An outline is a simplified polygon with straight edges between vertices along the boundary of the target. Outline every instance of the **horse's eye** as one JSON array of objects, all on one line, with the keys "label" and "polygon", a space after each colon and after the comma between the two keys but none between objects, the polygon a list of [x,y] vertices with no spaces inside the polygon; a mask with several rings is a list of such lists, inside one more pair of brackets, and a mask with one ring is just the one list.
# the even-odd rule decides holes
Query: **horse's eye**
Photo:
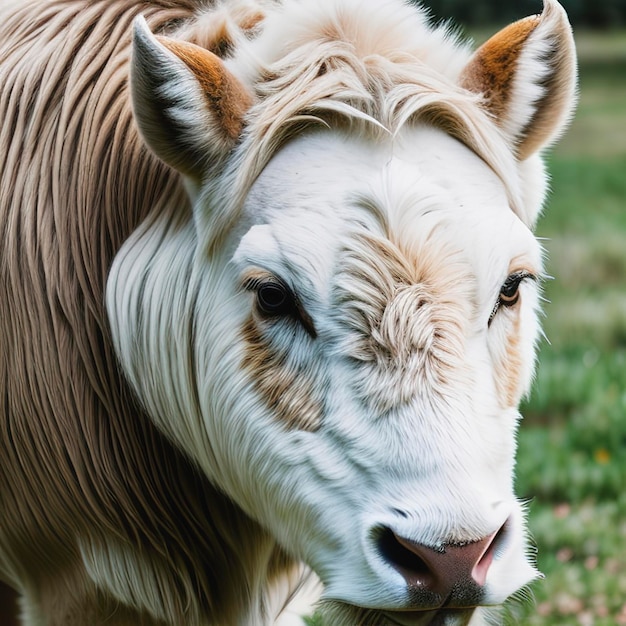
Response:
[{"label": "horse's eye", "polygon": [[318,336],[312,319],[305,309],[295,293],[279,278],[267,275],[258,276],[254,275],[243,281],[243,286],[247,291],[254,292],[256,296],[256,306],[258,313],[268,318],[290,317],[295,321],[299,322],[313,339]]},{"label": "horse's eye", "polygon": [[509,307],[515,305],[519,299],[519,288],[521,283],[525,276],[521,271],[510,275],[502,286],[499,296],[500,305]]},{"label": "horse's eye", "polygon": [[519,289],[522,281],[528,278],[535,279],[534,275],[527,271],[518,271],[509,275],[502,286],[496,303],[489,319],[490,324],[498,311],[502,307],[513,307],[519,300],[520,296]]},{"label": "horse's eye", "polygon": [[288,314],[292,312],[294,307],[294,302],[293,297],[290,291],[286,286],[279,282],[273,281],[266,281],[259,284],[256,289],[257,295],[257,303],[260,311],[266,315],[271,316],[276,316]]}]

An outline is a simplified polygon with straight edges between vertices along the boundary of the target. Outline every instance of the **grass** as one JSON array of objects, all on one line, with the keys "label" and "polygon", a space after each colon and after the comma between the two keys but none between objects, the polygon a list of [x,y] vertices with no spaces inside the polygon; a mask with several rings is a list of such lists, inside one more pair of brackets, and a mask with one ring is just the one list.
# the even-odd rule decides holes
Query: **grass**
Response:
[{"label": "grass", "polygon": [[518,458],[518,493],[532,499],[530,507],[530,527],[538,547],[538,565],[547,578],[534,587],[536,606],[526,605],[518,624],[607,625],[626,624],[626,503],[624,453],[626,446],[626,390],[623,381],[626,370],[626,348],[604,350],[586,340],[575,339],[542,349],[536,390],[525,408],[526,420],[521,430]]},{"label": "grass", "polygon": [[581,98],[572,130],[566,134],[556,150],[555,155],[561,157],[608,160],[626,155],[626,125],[624,121],[624,108],[626,100],[626,78],[623,71],[626,66],[626,31],[619,32],[581,33],[576,38],[581,70]]},{"label": "grass", "polygon": [[578,43],[581,66],[581,96],[579,110],[569,133],[550,156],[553,193],[537,233],[547,238],[548,272],[557,278],[546,286],[547,299],[545,330],[550,342],[541,346],[536,385],[525,407],[518,457],[518,494],[531,499],[529,524],[538,548],[538,564],[546,579],[534,585],[535,604],[523,605],[511,623],[532,626],[626,626],[626,33],[598,34],[581,34]]}]

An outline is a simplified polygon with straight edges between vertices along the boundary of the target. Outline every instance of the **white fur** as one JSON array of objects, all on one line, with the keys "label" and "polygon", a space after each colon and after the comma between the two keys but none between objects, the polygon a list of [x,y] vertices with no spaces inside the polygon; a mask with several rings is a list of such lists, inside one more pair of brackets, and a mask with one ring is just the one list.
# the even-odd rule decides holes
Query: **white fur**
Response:
[{"label": "white fur", "polygon": [[[397,1],[305,0],[270,9],[263,32],[228,63],[232,71],[260,97],[247,116],[248,130],[219,173],[212,172],[195,198],[194,217],[183,227],[162,215],[140,229],[118,254],[108,279],[107,306],[120,363],[152,418],[244,512],[262,524],[285,550],[308,565],[323,582],[323,598],[386,611],[413,609],[403,576],[380,555],[371,530],[384,525],[402,537],[430,546],[476,541],[498,530],[507,520],[507,530],[487,576],[485,604],[499,604],[538,575],[529,558],[523,508],[512,493],[518,401],[530,386],[537,333],[538,284],[524,280],[519,306],[501,309],[488,323],[502,285],[512,270],[523,269],[541,276],[541,249],[529,229],[544,199],[545,175],[537,158],[522,166],[515,161],[514,147],[480,109],[477,99],[454,85],[470,55],[440,31],[429,31],[420,12]],[[294,321],[257,322],[265,343],[308,382],[324,410],[316,430],[287,429],[260,393],[255,374],[242,366],[248,349],[242,330],[254,312],[254,294],[242,288],[242,278],[253,269],[271,273],[289,285],[316,326],[315,339]],[[397,251],[408,269],[425,275],[411,286],[430,303],[424,310],[412,308],[413,291],[380,303],[381,291],[350,277],[383,272],[390,258],[377,251],[376,242]],[[306,51],[322,45],[318,36],[329,23],[346,27],[348,44],[332,41],[323,62],[344,64],[345,92],[333,95],[331,78],[310,82],[319,69],[298,66]],[[440,100],[465,122],[469,147],[419,120],[419,113]],[[330,109],[352,120],[352,124],[296,134],[284,130],[304,113],[325,119]],[[376,341],[394,346],[388,361],[375,357],[366,322],[394,306],[399,313]],[[536,101],[536,89],[517,86],[510,130]],[[501,381],[514,342],[520,346],[513,380]],[[367,92],[370,71],[370,89],[393,93],[395,109]],[[541,73],[535,53],[523,62],[534,81]],[[196,122],[188,109],[175,119],[191,128]],[[275,84],[267,86],[260,78],[262,69],[273,71]],[[442,354],[432,356],[438,333],[444,337]],[[537,184],[537,192],[523,188],[528,179]],[[185,96],[177,87],[171,93],[175,101]],[[240,623],[261,624],[248,615]],[[484,623],[479,610],[471,624]],[[286,612],[280,626],[293,623]]]}]

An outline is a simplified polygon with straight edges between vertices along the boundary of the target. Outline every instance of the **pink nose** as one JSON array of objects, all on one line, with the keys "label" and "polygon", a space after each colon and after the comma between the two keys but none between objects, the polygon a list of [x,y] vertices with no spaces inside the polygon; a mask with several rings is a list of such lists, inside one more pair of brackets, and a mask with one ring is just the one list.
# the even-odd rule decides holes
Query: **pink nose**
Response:
[{"label": "pink nose", "polygon": [[447,606],[472,606],[479,602],[489,569],[492,563],[497,539],[503,532],[504,526],[499,530],[480,540],[464,544],[444,544],[439,549],[420,544],[399,536],[388,528],[381,539],[381,547],[384,556],[404,577],[418,602],[423,605],[420,599],[433,606],[446,601]]}]

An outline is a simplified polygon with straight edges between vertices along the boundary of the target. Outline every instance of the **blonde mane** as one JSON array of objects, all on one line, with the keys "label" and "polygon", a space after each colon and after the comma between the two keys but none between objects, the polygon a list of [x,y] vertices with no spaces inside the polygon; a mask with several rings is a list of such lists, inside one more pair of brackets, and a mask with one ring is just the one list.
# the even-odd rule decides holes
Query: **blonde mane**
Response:
[{"label": "blonde mane", "polygon": [[[29,614],[29,593],[50,611],[47,623],[56,625],[55,615],[78,614],[86,604],[97,608],[80,623],[97,623],[96,611],[124,620],[124,585],[138,585],[133,616],[147,626],[165,619],[175,623],[196,623],[207,613],[222,623],[231,623],[228,611],[249,603],[264,580],[248,567],[251,561],[269,562],[269,571],[284,571],[287,560],[278,549],[265,555],[266,534],[206,480],[153,426],[124,380],[112,347],[103,294],[109,267],[120,246],[150,214],[169,215],[174,227],[188,216],[188,200],[179,176],[156,159],[140,140],[132,115],[127,85],[132,22],[141,11],[155,30],[170,33],[178,29],[191,41],[207,38],[206,24],[195,17],[206,4],[193,0],[167,0],[145,3],[132,0],[70,2],[6,3],[0,9],[0,120],[0,230],[3,244],[0,260],[0,347],[7,358],[0,360],[0,395],[8,403],[0,416],[7,437],[0,437],[0,547],[0,577],[25,592],[24,610]],[[47,594],[44,582],[33,586],[29,570],[68,589],[65,597]],[[93,580],[117,591],[117,597],[103,597]],[[87,575],[84,560],[99,562]]]}]

